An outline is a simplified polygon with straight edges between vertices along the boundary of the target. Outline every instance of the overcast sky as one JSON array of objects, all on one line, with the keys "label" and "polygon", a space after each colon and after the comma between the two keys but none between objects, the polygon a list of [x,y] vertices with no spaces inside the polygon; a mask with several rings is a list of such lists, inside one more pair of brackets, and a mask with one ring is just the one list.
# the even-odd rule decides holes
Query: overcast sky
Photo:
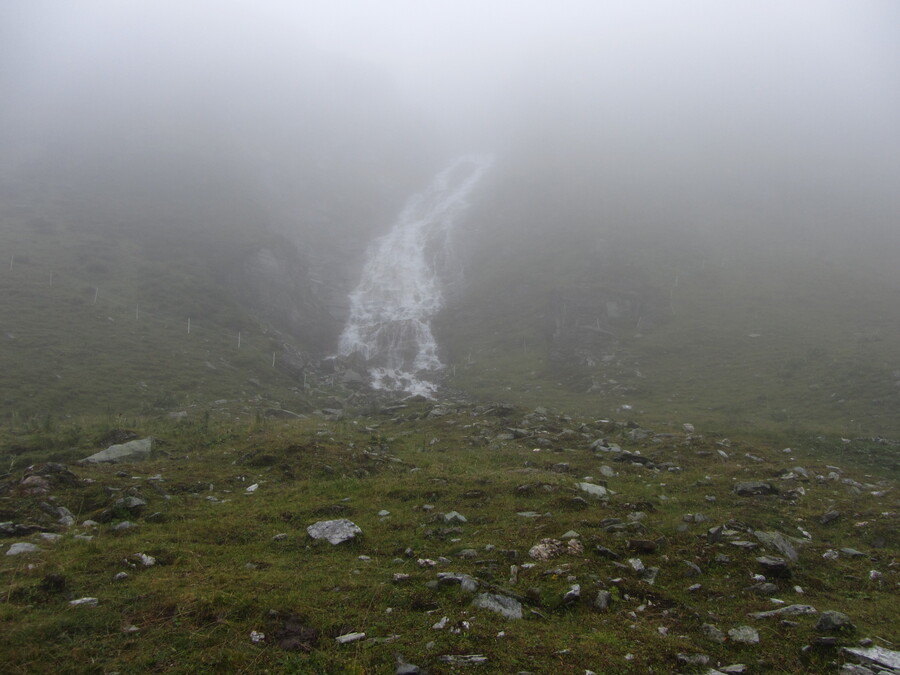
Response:
[{"label": "overcast sky", "polygon": [[[900,219],[900,3],[895,0],[237,0],[0,0],[0,143],[39,142],[54,133],[74,136],[91,127],[150,128],[152,144],[171,131],[173,147],[187,142],[206,127],[230,128],[246,149],[267,141],[269,154],[296,128],[311,126],[314,135],[339,139],[383,133],[383,141],[367,147],[370,157],[397,144],[401,130],[428,118],[450,152],[545,146],[564,154],[575,150],[588,157],[605,153],[618,175],[633,174],[636,192],[668,180],[670,193],[682,194],[685,176],[692,176],[695,194],[725,192],[737,186],[776,206],[818,191],[811,199],[845,223],[848,214],[869,213],[882,232]],[[101,136],[85,133],[84,147],[102,144]],[[315,110],[330,127],[312,127]],[[822,193],[834,196],[834,205],[824,204]]]},{"label": "overcast sky", "polygon": [[412,103],[448,120],[491,110],[522,80],[566,84],[601,93],[665,97],[678,90],[684,98],[733,95],[737,91],[775,103],[807,99],[826,109],[854,105],[860,118],[882,122],[900,112],[900,4],[892,0],[759,0],[724,2],[720,0],[651,1],[423,0],[142,0],[2,0],[2,76],[27,88],[68,86],[87,69],[108,67],[110,59],[139,68],[149,60],[161,66],[228,70],[240,63],[265,70],[274,59],[295,63],[315,59],[310,50],[333,55],[379,72]]}]

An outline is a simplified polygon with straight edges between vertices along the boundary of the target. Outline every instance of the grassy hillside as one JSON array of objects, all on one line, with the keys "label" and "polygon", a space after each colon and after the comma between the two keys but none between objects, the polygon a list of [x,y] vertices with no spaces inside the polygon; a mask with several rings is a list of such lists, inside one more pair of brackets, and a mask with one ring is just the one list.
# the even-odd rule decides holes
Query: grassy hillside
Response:
[{"label": "grassy hillside", "polygon": [[[704,672],[710,667],[745,663],[754,673],[835,673],[844,656],[838,649],[867,638],[883,648],[896,645],[897,515],[889,503],[896,478],[865,475],[868,448],[858,445],[748,446],[705,433],[635,431],[633,425],[502,406],[417,403],[363,419],[253,422],[230,419],[176,424],[152,419],[132,419],[130,432],[156,438],[154,455],[143,463],[91,466],[72,463],[123,432],[107,423],[4,437],[4,448],[19,442],[43,447],[70,469],[39,464],[27,469],[21,456],[0,480],[0,519],[12,531],[0,544],[34,543],[38,552],[0,556],[0,652],[9,673],[208,672],[393,673],[400,658],[434,675],[469,670],[453,660],[478,656],[482,672]],[[747,615],[792,604],[847,613],[853,628],[819,631],[816,615],[762,618]],[[348,518],[363,530],[358,539],[335,546],[309,538],[306,528],[319,520]],[[798,554],[785,574],[769,573],[756,558],[787,555],[764,542],[767,531],[781,533]],[[522,619],[510,619],[472,604],[481,593],[499,594],[521,605]],[[749,496],[735,492],[736,481],[767,481],[776,494]],[[583,480],[613,491],[600,499],[579,488]],[[57,506],[72,511],[74,526],[58,524]],[[598,438],[620,445],[629,455],[593,445]],[[763,593],[751,576],[762,572],[773,586]],[[728,632],[744,625],[754,637],[745,642]],[[335,637],[364,632],[360,640],[340,645]],[[542,542],[556,552],[544,558],[532,548]],[[97,606],[71,603],[93,597]]]},{"label": "grassy hillside", "polygon": [[[577,240],[567,246],[564,239],[537,247],[529,257],[520,251],[495,255],[487,269],[474,271],[467,294],[444,316],[439,328],[453,365],[450,381],[457,388],[489,399],[502,398],[530,405],[555,404],[587,413],[629,406],[633,415],[656,421],[697,421],[729,431],[826,431],[856,436],[900,436],[900,294],[895,283],[831,264],[785,253],[764,257],[679,252],[645,241],[626,251],[596,252]],[[667,305],[651,326],[640,320],[621,320],[608,327],[611,337],[592,366],[552,358],[553,316],[565,294],[599,298],[626,282],[650,290]],[[595,318],[585,315],[581,323],[590,324]]]},{"label": "grassy hillside", "polygon": [[35,206],[32,200],[27,207],[6,203],[0,237],[3,264],[0,268],[0,311],[3,348],[0,352],[1,394],[4,421],[78,414],[159,412],[222,399],[264,399],[303,409],[302,382],[284,367],[285,344],[292,342],[257,320],[229,297],[213,278],[212,267],[228,243],[165,237],[163,248],[153,236],[140,237],[108,227],[87,228],[68,217],[66,204]]}]

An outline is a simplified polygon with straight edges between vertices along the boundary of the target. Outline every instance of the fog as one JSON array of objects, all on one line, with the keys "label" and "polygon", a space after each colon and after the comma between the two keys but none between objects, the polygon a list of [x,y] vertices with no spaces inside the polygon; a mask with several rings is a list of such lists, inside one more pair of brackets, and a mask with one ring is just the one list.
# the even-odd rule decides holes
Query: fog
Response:
[{"label": "fog", "polygon": [[[504,199],[542,201],[549,221],[529,226],[625,227],[740,242],[751,232],[784,244],[891,264],[900,247],[900,7],[893,1],[732,2],[547,2],[506,0],[439,2],[417,0],[265,2],[28,1],[0,6],[0,168],[5,176],[63,184],[90,181],[98,201],[109,198],[103,187],[138,205],[181,198],[245,200],[240,218],[284,225],[299,219],[357,233],[375,229],[444,162],[459,152],[494,151],[506,186]],[[184,220],[185,210],[169,213],[171,221]]]}]

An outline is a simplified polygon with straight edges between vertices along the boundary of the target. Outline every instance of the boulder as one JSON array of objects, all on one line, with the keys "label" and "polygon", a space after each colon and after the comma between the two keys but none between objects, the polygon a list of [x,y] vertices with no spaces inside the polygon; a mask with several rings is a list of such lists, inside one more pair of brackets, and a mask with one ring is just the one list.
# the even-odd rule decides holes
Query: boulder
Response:
[{"label": "boulder", "polygon": [[42,549],[33,544],[25,542],[13,543],[6,552],[7,556],[17,555],[27,553],[39,552]]},{"label": "boulder", "polygon": [[740,496],[751,496],[777,494],[777,489],[771,483],[760,481],[737,482],[734,487],[734,492]]},{"label": "boulder", "polygon": [[593,496],[600,497],[605,497],[611,493],[606,487],[586,482],[580,482],[578,485],[579,489]]},{"label": "boulder", "polygon": [[339,520],[319,521],[308,527],[307,531],[310,537],[314,539],[325,539],[334,546],[344,542],[354,539],[357,535],[363,532],[358,526],[348,519],[337,519]]},{"label": "boulder", "polygon": [[854,626],[847,615],[838,611],[824,611],[820,616],[814,628],[820,632],[830,632],[846,630],[852,630]]},{"label": "boulder", "polygon": [[502,595],[490,593],[483,593],[476,596],[472,603],[473,606],[489,610],[497,613],[509,619],[522,619],[522,607],[521,603],[513,598]]},{"label": "boulder", "polygon": [[102,463],[106,462],[110,463],[139,461],[148,458],[151,452],[152,446],[152,438],[148,438],[135,440],[119,445],[112,445],[105,449],[81,460],[82,462],[93,463]]},{"label": "boulder", "polygon": [[798,553],[796,549],[789,539],[780,533],[773,531],[755,531],[754,534],[758,541],[768,548],[776,550],[792,562],[798,562]]}]

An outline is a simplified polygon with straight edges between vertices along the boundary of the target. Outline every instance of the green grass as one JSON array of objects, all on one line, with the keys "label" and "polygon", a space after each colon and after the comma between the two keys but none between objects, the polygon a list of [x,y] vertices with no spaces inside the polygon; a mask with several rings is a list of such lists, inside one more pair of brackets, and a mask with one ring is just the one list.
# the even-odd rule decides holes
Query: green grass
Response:
[{"label": "green grass", "polygon": [[281,367],[284,345],[293,343],[238,305],[215,281],[206,259],[197,260],[194,245],[174,246],[164,259],[124,231],[115,236],[80,230],[73,225],[53,224],[35,231],[34,218],[6,218],[0,233],[0,249],[5,255],[0,274],[0,314],[3,318],[0,391],[4,420],[16,421],[53,416],[166,412],[222,399],[252,400],[260,396],[290,409],[307,410],[309,406],[302,382]]},{"label": "green grass", "polygon": [[[524,425],[521,408],[507,418],[467,405],[439,418],[424,417],[431,404],[421,403],[390,416],[331,422],[315,419],[295,422],[211,421],[205,426],[130,419],[138,434],[157,436],[159,449],[149,462],[124,466],[72,466],[81,483],[52,489],[57,503],[72,509],[78,520],[103,518],[112,501],[131,490],[149,502],[135,529],[116,534],[104,521],[88,543],[70,537],[82,527],[57,528],[38,506],[47,496],[25,496],[19,483],[24,467],[13,458],[0,498],[4,520],[42,524],[65,535],[38,554],[0,558],[4,593],[0,600],[0,648],[9,672],[392,672],[396,652],[435,673],[456,672],[440,655],[478,653],[490,657],[486,672],[537,671],[674,672],[678,653],[706,652],[716,664],[765,662],[767,672],[821,672],[836,656],[829,649],[800,650],[816,638],[812,619],[801,618],[793,629],[747,618],[746,613],[772,608],[771,602],[746,591],[757,552],[745,553],[725,543],[707,545],[705,528],[734,519],[757,529],[775,529],[795,537],[800,525],[812,535],[789,583],[779,582],[782,599],[848,612],[858,628],[842,644],[865,636],[896,640],[896,570],[888,564],[899,552],[895,517],[882,499],[838,482],[810,480],[804,497],[739,497],[730,490],[735,479],[768,479],[797,464],[823,476],[838,461],[847,477],[872,483],[840,455],[841,447],[799,447],[788,456],[778,446],[730,444],[721,458],[719,439],[677,436],[634,444],[625,439],[627,427],[548,415],[537,423],[549,432],[583,428],[587,434],[552,438],[551,446],[535,453],[532,440],[490,441],[509,426]],[[471,574],[483,585],[527,596],[525,620],[515,622],[469,606],[471,597],[454,586],[428,587],[440,570]],[[630,536],[666,539],[658,553],[638,556],[662,570],[653,586],[592,551],[598,542],[627,556]],[[587,443],[602,435],[682,470],[657,472],[589,452]],[[546,537],[558,537],[571,528],[580,533],[586,552],[526,567],[529,547]],[[336,547],[308,539],[304,528],[318,519],[348,517],[364,530],[360,540]],[[293,615],[320,632],[320,641],[310,654],[283,651],[273,637]],[[617,493],[607,502],[578,503],[575,483],[605,462],[618,472],[608,485]],[[51,448],[65,435],[85,453],[110,424],[100,420],[75,430],[30,431],[32,443]],[[760,629],[759,647],[711,643],[698,635],[704,621],[726,629],[747,623]],[[640,510],[647,514],[636,534],[608,533],[598,524]],[[823,551],[848,545],[870,557],[824,562]],[[609,612],[594,611],[590,603],[600,588],[613,589],[615,600]],[[583,598],[573,606],[561,606],[561,597],[572,583],[581,583]],[[340,646],[330,638],[353,630],[368,633],[364,642]],[[439,515],[455,509],[467,517],[465,525],[446,525]],[[680,528],[683,513],[706,513],[710,521]],[[818,516],[833,507],[845,516],[829,526],[819,525]],[[68,606],[69,599],[86,596],[100,598],[97,608]],[[468,621],[459,633],[431,628],[444,615],[452,625]],[[137,552],[155,556],[154,567],[131,566]],[[698,563],[705,574],[690,578],[684,559]],[[419,567],[417,558],[449,559],[433,568]],[[262,644],[251,643],[251,630],[269,636]],[[520,510],[551,514],[537,518],[519,517]],[[729,565],[713,560],[721,551],[732,557]],[[410,574],[408,582],[394,583],[394,572]],[[870,568],[885,574],[880,581],[868,580]],[[516,581],[510,581],[510,564],[519,566]],[[459,557],[464,549],[476,549],[475,558]],[[131,575],[124,581],[112,580],[119,570]]]}]

